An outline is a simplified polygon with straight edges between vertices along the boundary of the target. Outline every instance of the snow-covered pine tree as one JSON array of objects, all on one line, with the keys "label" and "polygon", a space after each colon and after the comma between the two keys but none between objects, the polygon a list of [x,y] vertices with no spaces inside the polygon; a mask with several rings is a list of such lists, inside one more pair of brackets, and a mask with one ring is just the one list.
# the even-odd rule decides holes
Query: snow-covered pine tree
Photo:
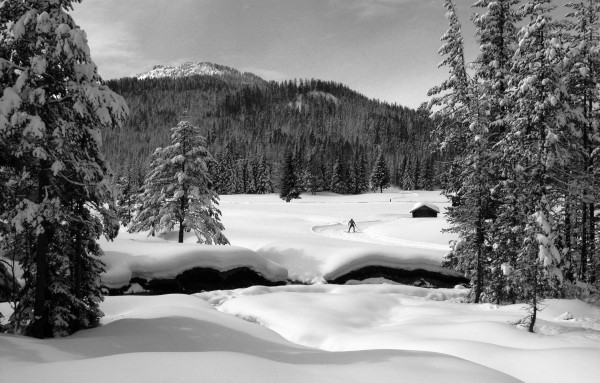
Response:
[{"label": "snow-covered pine tree", "polygon": [[515,267],[510,277],[517,281],[531,313],[527,319],[529,331],[533,332],[540,301],[555,278],[561,279],[562,275],[557,266],[562,258],[557,247],[557,235],[553,217],[560,202],[555,191],[560,186],[556,182],[556,171],[569,161],[568,138],[565,134],[570,110],[564,100],[568,99],[566,79],[564,75],[564,48],[558,26],[549,15],[553,9],[549,0],[533,0],[523,4],[522,11],[528,22],[519,33],[519,45],[514,57],[510,94],[511,113],[509,117],[508,132],[498,144],[503,154],[502,162],[508,164],[504,189],[505,196],[514,202],[511,209],[500,209],[500,216],[512,215],[511,219],[518,224],[512,231],[521,235],[517,239]]},{"label": "snow-covered pine tree", "polygon": [[[565,235],[569,236],[568,265],[574,264],[579,280],[585,282],[597,282],[600,278],[600,261],[597,250],[596,235],[598,228],[598,219],[595,215],[597,203],[600,197],[600,167],[597,162],[600,155],[600,92],[598,86],[600,78],[600,0],[587,0],[566,4],[571,10],[566,18],[564,38],[569,45],[565,58],[570,68],[568,75],[569,92],[571,96],[571,107],[577,111],[574,115],[572,131],[575,149],[578,154],[568,168],[568,174],[572,175],[565,197],[574,208],[566,210],[567,215],[575,211],[580,213],[573,216],[573,221],[566,215]],[[576,243],[572,244],[570,240],[572,224],[580,227]],[[578,258],[573,257],[572,250],[579,250]]]},{"label": "snow-covered pine tree", "polygon": [[330,190],[335,193],[342,194],[348,194],[348,170],[342,158],[338,156],[338,158],[334,164],[332,171],[332,175],[330,185]]},{"label": "snow-covered pine tree", "polygon": [[361,193],[367,192],[369,189],[369,185],[368,174],[367,169],[368,165],[365,153],[363,152],[360,156],[359,165],[356,177],[357,190]]},{"label": "snow-covered pine tree", "polygon": [[382,150],[380,148],[371,176],[370,180],[371,184],[371,188],[375,191],[375,190],[379,189],[381,194],[383,189],[388,187],[390,184],[390,175],[388,167]]},{"label": "snow-covered pine tree", "polygon": [[222,165],[223,157],[221,152],[217,157],[207,163],[208,168],[209,176],[213,183],[215,191],[219,194],[225,194],[223,184],[223,177],[224,169]]},{"label": "snow-covered pine tree", "polygon": [[220,180],[222,189],[221,194],[234,194],[236,190],[237,179],[236,174],[236,163],[233,152],[232,148],[228,145],[225,149],[222,161],[220,161],[221,169],[221,180]]},{"label": "snow-covered pine tree", "polygon": [[435,182],[434,177],[435,177],[434,168],[434,157],[430,155],[426,160],[422,169],[422,173],[420,178],[421,180],[421,188],[424,190],[433,190]]},{"label": "snow-covered pine tree", "polygon": [[122,225],[126,226],[131,222],[132,216],[135,209],[135,198],[139,191],[140,186],[137,182],[137,178],[134,173],[134,169],[129,167],[125,167],[126,173],[119,176],[116,183],[118,188],[117,209],[119,219]]},{"label": "snow-covered pine tree", "polygon": [[438,53],[445,58],[439,65],[448,67],[450,77],[440,85],[431,89],[428,94],[433,96],[428,107],[435,109],[433,115],[439,123],[434,132],[435,141],[442,152],[447,151],[455,153],[451,167],[455,176],[445,183],[444,194],[455,202],[447,211],[447,217],[452,226],[451,231],[457,233],[460,238],[450,255],[449,263],[469,277],[474,288],[474,301],[479,302],[483,289],[485,269],[485,235],[486,231],[484,214],[487,185],[483,165],[487,135],[487,114],[481,85],[467,76],[461,27],[453,2],[448,0],[444,3],[447,10],[446,16],[449,21],[449,29],[442,39],[444,43]]},{"label": "snow-covered pine tree", "polygon": [[421,169],[420,162],[418,158],[415,159],[415,160],[413,172],[414,185],[414,189],[421,189]]},{"label": "snow-covered pine tree", "polygon": [[252,193],[253,194],[257,193],[258,173],[258,161],[256,158],[252,158],[254,159],[248,161],[247,171],[248,173],[249,178],[248,187],[248,193]]},{"label": "snow-covered pine tree", "polygon": [[246,158],[241,158],[236,161],[235,171],[236,187],[236,193],[240,194],[253,193],[250,189],[251,179],[251,172],[249,172],[249,165],[250,161]]},{"label": "snow-covered pine tree", "polygon": [[[507,290],[506,279],[502,272],[502,264],[511,262],[509,255],[515,253],[507,238],[502,238],[503,230],[495,231],[500,227],[493,222],[497,217],[497,209],[505,202],[502,190],[498,185],[501,181],[501,173],[507,165],[500,162],[501,154],[497,149],[496,144],[506,133],[507,117],[510,111],[507,94],[508,84],[511,78],[512,59],[517,45],[517,24],[520,18],[517,8],[518,0],[478,0],[473,7],[485,9],[484,14],[474,14],[473,19],[476,29],[476,37],[480,51],[473,65],[475,82],[479,84],[478,97],[478,109],[484,111],[486,117],[481,120],[481,128],[475,137],[474,147],[477,153],[475,177],[471,179],[473,188],[477,188],[478,198],[475,208],[482,211],[477,215],[487,222],[480,221],[477,226],[479,230],[483,230],[479,238],[482,242],[477,244],[485,254],[488,277],[482,282],[481,293],[485,294],[488,300],[499,302],[504,299],[503,292]],[[483,246],[486,241],[489,246]]]},{"label": "snow-covered pine tree", "polygon": [[291,152],[286,155],[285,161],[283,165],[282,172],[280,180],[280,190],[279,194],[281,199],[286,200],[284,201],[289,202],[293,199],[300,199],[301,189],[299,185],[299,178],[296,173],[294,157]]},{"label": "snow-covered pine tree", "polygon": [[[68,14],[76,0],[56,0],[16,1],[8,0],[0,3],[0,133],[0,141],[5,146],[0,159],[0,167],[9,170],[9,177],[1,180],[3,189],[23,189],[11,204],[1,204],[0,221],[9,222],[11,237],[31,237],[32,245],[20,248],[19,261],[24,272],[25,285],[17,305],[18,323],[13,320],[13,327],[38,338],[68,334],[80,328],[95,326],[101,314],[97,306],[102,299],[99,287],[99,275],[103,268],[98,258],[102,252],[95,242],[102,232],[109,237],[116,235],[113,224],[114,215],[104,207],[114,201],[107,176],[110,170],[101,152],[101,129],[120,125],[128,112],[124,100],[103,85],[91,58],[85,34]],[[104,222],[89,210],[93,209],[104,218]]]},{"label": "snow-covered pine tree", "polygon": [[198,243],[213,244],[230,244],[223,232],[224,228],[220,220],[221,213],[218,207],[219,198],[208,175],[207,163],[212,157],[206,148],[206,142],[199,129],[186,121],[181,121],[176,127],[172,128],[171,145],[164,148],[157,148],[153,155],[149,171],[144,181],[143,191],[139,196],[139,207],[137,215],[131,225],[129,231],[156,230],[172,231],[176,226],[179,231],[178,242],[183,243],[184,232],[193,230],[197,237]]},{"label": "snow-covered pine tree", "polygon": [[412,170],[413,166],[413,162],[412,160],[405,157],[404,161],[403,162],[403,167],[402,188],[404,190],[413,190],[414,188],[414,179]]},{"label": "snow-covered pine tree", "polygon": [[360,194],[365,192],[368,190],[367,169],[366,159],[363,152],[355,155],[351,171],[351,193],[356,194]]},{"label": "snow-covered pine tree", "polygon": [[264,155],[261,155],[258,161],[257,169],[256,192],[258,194],[265,194],[273,192],[273,187],[271,179],[271,172]]},{"label": "snow-covered pine tree", "polygon": [[314,148],[309,155],[304,172],[302,176],[303,180],[304,189],[314,195],[317,192],[322,189],[321,172],[321,163],[318,157],[318,148]]}]

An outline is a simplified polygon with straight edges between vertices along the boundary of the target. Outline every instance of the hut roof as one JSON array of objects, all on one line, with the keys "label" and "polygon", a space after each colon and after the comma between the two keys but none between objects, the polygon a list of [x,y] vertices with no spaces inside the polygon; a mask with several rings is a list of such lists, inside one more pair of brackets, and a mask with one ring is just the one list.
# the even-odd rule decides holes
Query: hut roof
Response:
[{"label": "hut roof", "polygon": [[438,213],[440,213],[440,211],[439,207],[434,204],[425,202],[418,202],[420,203],[416,203],[410,211],[409,213],[411,213],[420,208],[425,207],[435,211]]}]

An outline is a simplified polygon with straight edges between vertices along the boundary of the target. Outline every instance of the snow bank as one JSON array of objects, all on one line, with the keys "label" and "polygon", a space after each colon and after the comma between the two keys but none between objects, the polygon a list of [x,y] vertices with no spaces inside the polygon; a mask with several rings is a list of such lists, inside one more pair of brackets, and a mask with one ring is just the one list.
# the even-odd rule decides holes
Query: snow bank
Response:
[{"label": "snow bank", "polygon": [[368,267],[375,266],[385,268],[405,270],[409,271],[422,270],[438,274],[442,277],[445,276],[456,278],[455,284],[460,283],[459,279],[463,278],[462,274],[448,269],[442,268],[440,260],[440,252],[426,249],[396,248],[383,248],[353,251],[346,253],[346,257],[335,259],[325,265],[322,269],[324,272],[323,278],[328,281],[332,281],[337,280],[347,274]]},{"label": "snow bank", "polygon": [[268,280],[275,282],[287,280],[288,274],[286,269],[262,257],[252,250],[234,246],[223,246],[168,242],[158,238],[145,238],[141,235],[128,235],[123,233],[113,242],[102,242],[101,246],[105,253],[103,260],[107,266],[107,270],[102,276],[102,283],[112,289],[123,287],[129,284],[131,278],[142,278],[146,280],[173,278],[185,271],[195,268],[209,268],[224,272],[230,270],[242,267],[246,267],[261,275]]},{"label": "snow bank", "polygon": [[172,381],[184,383],[201,381],[206,383],[269,382],[304,383],[309,382],[337,382],[362,383],[376,378],[381,383],[395,383],[399,381],[462,383],[468,382],[517,383],[515,379],[493,370],[468,361],[437,353],[391,350],[367,350],[352,352],[328,352],[293,344],[266,328],[217,311],[201,300],[190,296],[168,295],[152,297],[108,297],[101,307],[106,314],[102,327],[80,332],[68,338],[43,340],[0,334],[0,366],[3,381],[29,383],[44,381],[67,383],[81,382],[84,376],[87,383],[130,383],[134,382],[161,383]]},{"label": "snow bank", "polygon": [[[526,315],[523,305],[502,306],[458,303],[454,300],[439,301],[419,296],[419,290],[400,290],[397,294],[388,289],[385,293],[371,286],[344,286],[335,294],[324,286],[317,292],[314,287],[287,291],[278,287],[265,294],[256,294],[242,290],[232,292],[220,302],[216,293],[198,296],[221,303],[218,310],[243,318],[249,318],[275,331],[294,343],[336,352],[375,349],[417,350],[439,352],[468,360],[514,377],[528,383],[561,383],[567,381],[595,383],[600,375],[600,364],[596,363],[600,355],[600,309],[581,302],[558,300],[548,300],[539,320],[538,333],[532,334],[512,326],[511,322]],[[573,319],[566,321],[558,317],[567,310],[573,314]]]},{"label": "snow bank", "polygon": [[256,286],[240,289],[211,291],[194,294],[197,297],[208,302],[213,305],[218,306],[230,299],[240,297],[280,293],[330,294],[397,294],[421,298],[436,301],[454,300],[463,298],[468,294],[468,290],[462,288],[446,289],[431,289],[413,286],[398,284],[384,284],[372,284],[334,285],[323,284],[319,285],[292,285],[268,287],[266,286]]}]

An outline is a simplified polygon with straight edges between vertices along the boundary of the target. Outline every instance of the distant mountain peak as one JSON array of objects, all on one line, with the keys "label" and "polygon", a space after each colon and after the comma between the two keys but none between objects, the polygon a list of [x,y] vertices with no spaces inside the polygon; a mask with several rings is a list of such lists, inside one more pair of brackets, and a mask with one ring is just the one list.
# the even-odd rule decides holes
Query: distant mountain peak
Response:
[{"label": "distant mountain peak", "polygon": [[236,69],[221,65],[208,62],[186,62],[180,65],[174,66],[154,65],[150,71],[134,76],[140,80],[152,78],[162,78],[167,77],[174,78],[178,78],[196,75],[217,76],[227,76],[242,79],[246,79],[250,82],[254,83],[259,82],[264,82],[263,79],[251,73],[246,72],[242,73]]}]

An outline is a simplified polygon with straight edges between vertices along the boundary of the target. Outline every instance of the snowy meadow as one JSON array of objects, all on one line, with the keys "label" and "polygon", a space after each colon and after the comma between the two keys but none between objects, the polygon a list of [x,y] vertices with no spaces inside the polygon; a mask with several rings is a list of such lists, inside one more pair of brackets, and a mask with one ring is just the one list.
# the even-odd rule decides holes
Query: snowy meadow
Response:
[{"label": "snowy meadow", "polygon": [[[261,286],[186,294],[107,296],[101,306],[104,316],[99,327],[64,338],[42,340],[0,333],[0,374],[2,381],[37,382],[44,380],[55,382],[240,382],[363,382],[375,379],[379,382],[565,382],[596,382],[600,373],[600,308],[575,300],[546,300],[534,334],[512,324],[527,315],[522,304],[504,306],[464,303],[466,288],[429,288],[405,285],[381,278],[347,281],[345,285],[326,283],[361,267],[376,266],[454,275],[439,266],[453,236],[439,231],[447,225],[444,217],[412,219],[408,212],[418,202],[435,203],[442,211],[449,204],[438,192],[391,192],[346,196],[332,194],[306,195],[287,204],[274,195],[227,195],[221,197],[222,220],[232,246],[196,245],[193,234],[181,245],[173,232],[149,238],[146,233],[130,234],[123,229],[114,242],[102,242],[107,270],[102,279],[106,287],[128,288],[130,293],[141,292],[141,287],[130,283],[131,278],[167,278],[194,267],[210,267],[224,272],[245,265],[280,286]],[[353,217],[358,231],[348,233],[347,223]],[[10,307],[0,303],[0,312],[7,317]]]}]

